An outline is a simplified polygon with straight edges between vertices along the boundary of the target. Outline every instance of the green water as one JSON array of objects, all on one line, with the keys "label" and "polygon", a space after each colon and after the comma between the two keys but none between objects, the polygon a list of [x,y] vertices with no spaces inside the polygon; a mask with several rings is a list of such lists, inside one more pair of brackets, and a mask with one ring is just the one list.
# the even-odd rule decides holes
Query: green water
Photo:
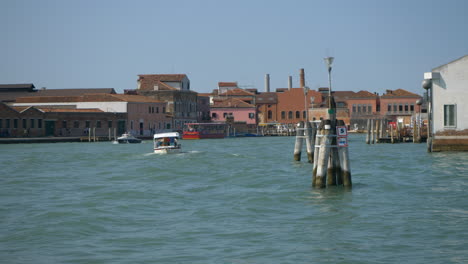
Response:
[{"label": "green water", "polygon": [[0,145],[0,263],[468,263],[468,153],[427,153],[425,144],[390,144],[366,145],[362,136],[353,134],[350,139],[350,151],[353,186],[351,192],[337,187],[320,190],[311,188],[312,164],[293,161],[294,137],[236,138],[190,141],[182,141],[184,153],[172,155],[152,155],[152,143],[115,145],[108,142]]}]

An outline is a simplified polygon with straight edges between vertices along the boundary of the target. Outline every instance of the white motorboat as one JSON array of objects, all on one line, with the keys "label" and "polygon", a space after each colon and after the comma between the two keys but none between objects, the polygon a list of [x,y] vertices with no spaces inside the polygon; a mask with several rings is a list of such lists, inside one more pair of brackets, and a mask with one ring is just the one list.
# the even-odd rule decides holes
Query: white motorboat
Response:
[{"label": "white motorboat", "polygon": [[179,153],[181,149],[181,144],[177,141],[181,138],[178,132],[169,132],[167,133],[160,133],[154,134],[154,153],[160,154]]},{"label": "white motorboat", "polygon": [[117,138],[117,142],[120,144],[127,143],[141,143],[142,141],[142,140],[135,137],[129,133],[125,133],[121,136]]}]

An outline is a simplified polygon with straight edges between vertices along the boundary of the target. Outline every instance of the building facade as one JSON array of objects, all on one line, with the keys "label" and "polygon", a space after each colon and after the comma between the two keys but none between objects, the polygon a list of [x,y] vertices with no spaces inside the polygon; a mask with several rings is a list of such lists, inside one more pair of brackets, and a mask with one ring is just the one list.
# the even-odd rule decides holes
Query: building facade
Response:
[{"label": "building facade", "polygon": [[174,121],[173,129],[181,131],[185,123],[190,123],[197,122],[198,116],[198,102],[197,93],[190,90],[190,82],[188,78],[185,74],[143,74],[145,75],[138,75],[136,94],[140,95],[150,97],[156,100],[166,102],[167,106],[165,112],[171,115]]},{"label": "building facade", "polygon": [[424,74],[424,78],[432,87],[426,86],[429,90],[432,107],[432,113],[429,113],[431,117],[431,132],[432,140],[428,141],[430,150],[435,151],[458,150],[468,151],[468,106],[466,102],[468,101],[468,55],[446,64],[433,69],[432,71]]},{"label": "building facade", "polygon": [[[135,95],[109,94],[86,94],[82,96],[38,96],[17,98],[14,107],[24,107],[33,106],[44,111],[52,113],[61,113],[60,117],[62,120],[57,119],[57,127],[65,129],[71,129],[72,134],[66,133],[62,135],[75,136],[78,132],[72,129],[93,128],[98,129],[99,133],[103,133],[100,128],[117,128],[117,133],[121,134],[128,131],[136,136],[148,137],[152,136],[155,132],[160,132],[171,131],[173,127],[172,117],[165,112],[166,106],[165,102],[158,101],[148,97]],[[96,113],[102,112],[117,115],[122,114],[126,115],[124,119],[120,119],[114,124],[108,123],[108,117],[104,120],[92,118],[88,120],[76,120],[78,123],[66,117],[65,114],[81,112],[90,109],[94,109]],[[69,110],[57,112],[56,109]],[[84,127],[81,121],[85,123]],[[62,123],[64,119],[66,123]],[[107,127],[102,124],[107,124]]]}]

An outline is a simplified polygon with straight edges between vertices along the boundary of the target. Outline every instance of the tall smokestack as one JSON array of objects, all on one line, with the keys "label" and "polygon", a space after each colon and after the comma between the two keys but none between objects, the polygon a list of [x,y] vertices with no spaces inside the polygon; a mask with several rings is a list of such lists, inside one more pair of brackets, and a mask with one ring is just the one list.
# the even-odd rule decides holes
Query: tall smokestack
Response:
[{"label": "tall smokestack", "polygon": [[270,78],[269,74],[266,74],[265,77],[265,92],[270,92]]},{"label": "tall smokestack", "polygon": [[304,70],[302,67],[300,70],[300,88],[304,88],[305,84],[305,77]]},{"label": "tall smokestack", "polygon": [[288,90],[291,90],[292,86],[292,76],[289,76],[288,79]]}]

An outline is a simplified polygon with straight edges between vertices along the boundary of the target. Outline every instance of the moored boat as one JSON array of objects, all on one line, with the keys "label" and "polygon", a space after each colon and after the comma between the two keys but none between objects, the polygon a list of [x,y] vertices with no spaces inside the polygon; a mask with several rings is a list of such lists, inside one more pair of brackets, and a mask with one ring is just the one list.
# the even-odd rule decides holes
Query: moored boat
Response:
[{"label": "moored boat", "polygon": [[167,133],[160,133],[154,134],[153,140],[154,144],[154,153],[161,154],[179,153],[181,149],[181,143],[180,145],[178,141],[180,137],[180,136],[178,132],[169,132]]},{"label": "moored boat", "polygon": [[219,138],[224,138],[226,135],[226,129],[227,125],[224,123],[188,123],[184,125],[183,135],[183,139],[198,139]]},{"label": "moored boat", "polygon": [[127,143],[141,143],[142,140],[135,137],[129,133],[125,133],[121,136],[117,138],[117,142],[120,144]]}]

